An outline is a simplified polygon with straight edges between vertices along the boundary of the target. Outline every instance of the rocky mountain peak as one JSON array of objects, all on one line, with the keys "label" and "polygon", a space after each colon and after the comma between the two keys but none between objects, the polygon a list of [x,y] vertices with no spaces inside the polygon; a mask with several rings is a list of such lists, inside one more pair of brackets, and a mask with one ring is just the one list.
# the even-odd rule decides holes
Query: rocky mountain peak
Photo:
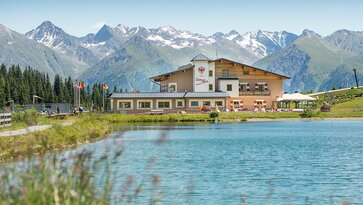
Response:
[{"label": "rocky mountain peak", "polygon": [[320,35],[313,31],[308,29],[304,29],[301,35],[299,36],[302,37],[310,37],[308,38],[313,37],[321,37]]}]

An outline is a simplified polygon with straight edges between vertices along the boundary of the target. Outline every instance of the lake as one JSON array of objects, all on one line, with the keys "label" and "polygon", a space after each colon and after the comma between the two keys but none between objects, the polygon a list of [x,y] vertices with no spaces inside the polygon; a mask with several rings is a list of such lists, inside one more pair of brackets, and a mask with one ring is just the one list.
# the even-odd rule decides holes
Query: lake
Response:
[{"label": "lake", "polygon": [[115,201],[120,200],[122,190],[125,190],[125,180],[133,178],[133,183],[128,189],[131,196],[138,185],[142,184],[141,191],[133,203],[142,204],[149,202],[150,198],[160,198],[161,204],[338,204],[345,199],[353,204],[363,204],[363,121],[297,121],[295,122],[255,122],[220,124],[143,125],[127,126],[123,125],[115,126],[114,133],[107,139],[84,146],[80,149],[92,149],[96,157],[105,154],[111,154],[117,149],[124,146],[124,151],[120,157],[110,164],[111,178],[114,185],[113,195]]}]

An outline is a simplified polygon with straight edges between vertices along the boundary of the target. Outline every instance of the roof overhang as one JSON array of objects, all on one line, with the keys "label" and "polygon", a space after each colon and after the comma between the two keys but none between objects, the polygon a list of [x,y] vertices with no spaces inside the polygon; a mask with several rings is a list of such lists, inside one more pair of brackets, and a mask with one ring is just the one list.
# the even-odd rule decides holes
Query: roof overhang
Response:
[{"label": "roof overhang", "polygon": [[229,98],[230,96],[225,92],[188,92],[170,93],[150,92],[142,92],[138,93],[112,93],[109,98],[114,99],[157,99],[184,98]]},{"label": "roof overhang", "polygon": [[194,66],[192,64],[189,64],[182,66],[177,69],[177,70],[170,72],[155,76],[149,78],[152,80],[155,81],[162,81],[166,78],[167,78],[176,73],[180,72],[184,72],[188,70],[193,68]]},{"label": "roof overhang", "polygon": [[250,67],[257,70],[264,72],[267,74],[270,74],[275,75],[279,77],[284,80],[291,79],[290,77],[276,73],[269,71],[259,68],[249,65],[248,65],[238,62],[224,58],[220,58],[212,61],[213,62],[221,62],[225,61],[229,62],[234,65],[239,65],[243,67],[246,66],[246,67]]}]

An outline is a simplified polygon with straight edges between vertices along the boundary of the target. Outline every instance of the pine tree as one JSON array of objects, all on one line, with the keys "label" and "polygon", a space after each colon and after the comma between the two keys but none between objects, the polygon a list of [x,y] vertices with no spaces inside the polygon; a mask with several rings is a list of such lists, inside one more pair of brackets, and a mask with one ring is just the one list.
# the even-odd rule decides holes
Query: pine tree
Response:
[{"label": "pine tree", "polygon": [[117,93],[118,91],[116,84],[115,86],[114,84],[113,93]]},{"label": "pine tree", "polygon": [[55,101],[58,102],[63,102],[64,100],[64,88],[62,80],[62,79],[58,74],[56,75],[55,76],[54,80],[54,84],[53,88],[54,86]]}]

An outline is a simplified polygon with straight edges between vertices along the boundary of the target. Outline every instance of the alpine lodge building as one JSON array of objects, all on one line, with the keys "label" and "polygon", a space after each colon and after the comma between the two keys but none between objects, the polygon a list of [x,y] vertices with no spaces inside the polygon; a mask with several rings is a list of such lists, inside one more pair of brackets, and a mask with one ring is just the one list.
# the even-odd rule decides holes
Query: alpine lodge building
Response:
[{"label": "alpine lodge building", "polygon": [[277,100],[283,96],[283,80],[290,79],[289,77],[223,58],[212,60],[201,54],[191,59],[191,63],[180,67],[175,71],[162,74],[149,78],[154,82],[160,85],[160,92],[146,92],[114,93],[110,95],[111,107],[111,111],[122,113],[146,113],[159,112],[174,113],[182,111],[189,112],[199,112],[203,106],[208,106],[213,110],[217,109],[221,111],[262,111],[277,108]]}]

